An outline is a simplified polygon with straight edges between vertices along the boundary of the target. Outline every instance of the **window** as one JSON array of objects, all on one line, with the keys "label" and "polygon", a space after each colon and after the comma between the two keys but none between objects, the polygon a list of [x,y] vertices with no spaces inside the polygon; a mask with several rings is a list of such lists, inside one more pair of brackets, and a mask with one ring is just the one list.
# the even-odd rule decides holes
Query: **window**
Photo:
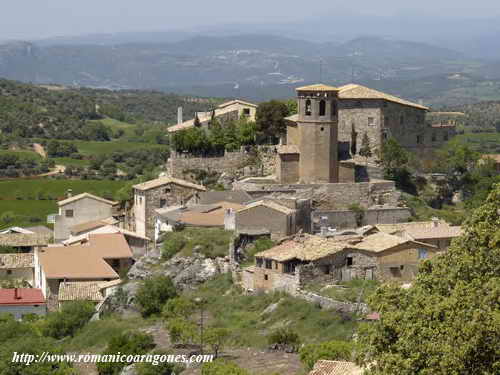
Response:
[{"label": "window", "polygon": [[353,258],[351,257],[347,257],[347,266],[352,266],[353,264]]},{"label": "window", "polygon": [[256,263],[257,267],[262,267],[263,263],[263,259],[261,258],[256,258]]},{"label": "window", "polygon": [[166,187],[164,190],[164,193],[170,193],[171,192],[171,188],[170,187]]},{"label": "window", "polygon": [[74,216],[74,210],[66,210],[65,212],[65,216],[68,218],[73,218]]},{"label": "window", "polygon": [[322,268],[324,274],[326,275],[330,274],[330,265],[324,265]]},{"label": "window", "polygon": [[362,101],[357,101],[355,104],[355,106],[359,108],[363,107],[363,105]]},{"label": "window", "polygon": [[287,263],[284,263],[284,273],[295,273],[295,263],[291,262]]},{"label": "window", "polygon": [[428,255],[427,249],[421,248],[419,248],[418,251],[418,259],[425,259],[429,256]]},{"label": "window", "polygon": [[368,125],[370,126],[374,126],[375,124],[375,118],[373,117],[368,117]]},{"label": "window", "polygon": [[249,116],[250,114],[250,108],[244,108],[243,111],[243,115],[245,116]]},{"label": "window", "polygon": [[265,262],[265,268],[268,269],[272,269],[272,261],[268,259],[266,259]]},{"label": "window", "polygon": [[422,137],[421,135],[417,135],[417,139],[416,142],[417,144],[421,144],[422,142]]},{"label": "window", "polygon": [[436,135],[434,132],[432,135],[432,142],[435,142],[436,140]]},{"label": "window", "polygon": [[167,201],[165,200],[167,199],[160,199],[160,208],[166,207],[165,206]]},{"label": "window", "polygon": [[325,116],[326,114],[326,104],[325,100],[321,100],[319,104],[319,116]]},{"label": "window", "polygon": [[7,275],[11,275],[12,274],[12,270],[7,270],[6,273]]},{"label": "window", "polygon": [[274,262],[275,268],[276,269],[278,269],[278,262]]},{"label": "window", "polygon": [[139,197],[139,204],[142,204],[142,197]]},{"label": "window", "polygon": [[399,278],[401,277],[401,271],[399,267],[390,267],[390,272],[392,277]]},{"label": "window", "polygon": [[264,275],[264,280],[268,280],[268,275],[266,275],[268,274]]},{"label": "window", "polygon": [[323,131],[324,131],[324,127],[321,127],[320,130]]},{"label": "window", "polygon": [[305,115],[307,116],[311,116],[312,114],[311,104],[311,100],[309,99],[307,99],[305,103]]}]

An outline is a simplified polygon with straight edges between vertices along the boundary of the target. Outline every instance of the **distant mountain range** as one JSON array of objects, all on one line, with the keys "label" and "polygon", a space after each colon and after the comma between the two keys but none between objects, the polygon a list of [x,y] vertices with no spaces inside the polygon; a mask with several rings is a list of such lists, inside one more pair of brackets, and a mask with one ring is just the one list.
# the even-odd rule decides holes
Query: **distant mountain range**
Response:
[{"label": "distant mountain range", "polygon": [[[255,100],[292,96],[294,87],[319,80],[337,85],[353,81],[384,89],[413,100],[423,100],[428,104],[450,104],[446,93],[437,98],[435,94],[447,86],[451,90],[461,89],[500,79],[500,62],[470,58],[465,52],[426,43],[373,36],[362,36],[346,41],[337,40],[320,42],[268,34],[250,34],[226,35],[230,31],[212,30],[202,35],[193,32],[123,33],[64,38],[55,38],[33,42],[19,41],[0,44],[0,77],[39,84],[52,83],[70,86],[115,89],[150,89],[194,95],[229,97],[240,97]],[[493,99],[500,94],[493,90],[486,98]],[[460,103],[474,100],[460,95]]]}]

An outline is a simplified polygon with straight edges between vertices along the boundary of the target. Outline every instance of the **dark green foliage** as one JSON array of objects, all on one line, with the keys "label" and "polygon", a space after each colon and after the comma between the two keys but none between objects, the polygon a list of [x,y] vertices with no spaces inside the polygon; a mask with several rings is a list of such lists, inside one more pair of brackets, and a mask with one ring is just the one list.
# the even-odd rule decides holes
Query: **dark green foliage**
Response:
[{"label": "dark green foliage", "polygon": [[76,302],[69,302],[64,304],[61,311],[48,314],[45,322],[42,328],[44,335],[59,339],[68,336],[73,336],[76,331],[84,326],[91,318],[95,311],[93,303],[82,301],[78,301]]},{"label": "dark green foliage", "polygon": [[[119,352],[123,355],[138,355],[145,354],[155,347],[154,341],[152,336],[147,334],[131,332],[127,332],[111,337],[106,348],[102,354],[116,354]],[[117,375],[121,372],[122,368],[128,365],[129,363],[101,362],[97,364],[97,368],[100,375]]]},{"label": "dark green foliage", "polygon": [[48,171],[48,165],[47,161],[42,159],[37,155],[27,151],[25,152],[22,151],[18,152],[0,151],[0,177],[5,177],[14,178],[22,176],[29,176],[44,173]]},{"label": "dark green foliage", "polygon": [[498,302],[500,294],[500,231],[500,184],[496,184],[485,203],[471,214],[464,225],[465,233],[454,241],[446,253],[422,263],[418,274],[411,288],[403,289],[397,286],[379,287],[369,302],[372,309],[380,313],[381,321],[367,325],[360,331],[359,341],[362,348],[358,356],[358,362],[370,365],[370,374],[390,375],[431,374],[436,375],[461,374],[468,375],[479,374],[490,375],[497,374],[500,369],[500,358],[498,354],[498,343],[500,339],[499,309]]},{"label": "dark green foliage", "polygon": [[275,330],[267,337],[269,345],[275,344],[291,346],[298,346],[300,343],[300,339],[297,333],[291,329],[287,327],[283,327]]},{"label": "dark green foliage", "polygon": [[285,119],[289,114],[289,108],[285,103],[275,100],[259,104],[256,114],[256,123],[258,131],[265,137],[275,140],[279,138],[282,135],[286,133],[286,124]]},{"label": "dark green foliage", "polygon": [[181,232],[173,232],[167,233],[164,237],[164,241],[162,251],[162,257],[166,260],[171,258],[181,250],[186,245],[187,241],[183,233]]},{"label": "dark green foliage", "polygon": [[136,294],[136,302],[140,308],[142,315],[146,317],[161,312],[163,306],[169,299],[178,296],[174,285],[169,277],[159,275],[142,281]]},{"label": "dark green foliage", "polygon": [[354,345],[352,342],[338,341],[328,341],[323,343],[307,345],[301,348],[299,352],[301,361],[302,361],[310,371],[313,368],[315,363],[319,360],[350,361],[353,353]]},{"label": "dark green foliage", "polygon": [[183,367],[181,365],[164,362],[155,361],[154,356],[159,359],[163,356],[172,356],[172,353],[168,353],[160,351],[155,351],[152,353],[153,357],[153,362],[149,362],[141,363],[136,365],[136,370],[138,375],[170,375],[179,374],[183,371]]},{"label": "dark green foliage", "polygon": [[365,157],[366,160],[373,155],[370,145],[369,139],[367,133],[368,132],[365,132],[362,139],[362,144],[359,153],[360,156]]},{"label": "dark green foliage", "polygon": [[410,194],[415,195],[417,190],[410,171],[408,168],[408,163],[410,159],[410,156],[406,150],[393,138],[390,138],[383,144],[380,155],[380,161],[384,171],[384,178],[395,181],[396,187]]},{"label": "dark green foliage", "polygon": [[210,363],[203,364],[201,372],[202,375],[251,375],[247,371],[241,368],[234,363],[226,361],[221,360],[217,360]]},{"label": "dark green foliage", "polygon": [[77,147],[72,143],[68,142],[60,142],[56,140],[52,140],[47,143],[46,151],[49,157],[66,157],[76,153],[78,153]]}]

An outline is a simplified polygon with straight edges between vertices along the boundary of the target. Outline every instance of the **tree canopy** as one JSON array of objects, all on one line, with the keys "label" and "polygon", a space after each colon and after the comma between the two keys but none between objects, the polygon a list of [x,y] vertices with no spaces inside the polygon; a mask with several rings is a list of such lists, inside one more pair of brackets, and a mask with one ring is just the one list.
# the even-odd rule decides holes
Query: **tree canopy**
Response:
[{"label": "tree canopy", "polygon": [[420,374],[425,375],[474,374],[491,375],[500,373],[500,355],[498,348],[500,337],[500,184],[496,184],[485,203],[472,214],[465,224],[465,233],[454,241],[446,253],[430,260],[424,261],[411,288],[403,289],[395,285],[379,288],[369,301],[371,308],[380,313],[382,319],[377,323],[368,325],[361,330],[359,338],[362,348],[358,355],[358,362],[365,365],[370,364],[370,375],[401,375]]}]

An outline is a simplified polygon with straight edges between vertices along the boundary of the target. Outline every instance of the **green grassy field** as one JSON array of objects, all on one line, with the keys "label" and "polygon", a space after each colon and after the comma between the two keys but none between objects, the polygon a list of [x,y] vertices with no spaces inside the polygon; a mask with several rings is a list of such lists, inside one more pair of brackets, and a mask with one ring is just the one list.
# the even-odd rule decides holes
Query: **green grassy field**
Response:
[{"label": "green grassy field", "polygon": [[103,154],[107,154],[116,151],[130,151],[146,149],[164,148],[166,146],[159,145],[155,145],[146,143],[138,142],[130,142],[117,140],[115,141],[106,142],[86,141],[73,141],[81,155],[88,156]]},{"label": "green grassy field", "polygon": [[41,160],[41,156],[35,152],[33,151],[24,150],[16,151],[4,150],[0,150],[0,156],[3,155],[14,155],[19,157],[24,160]]},{"label": "green grassy field", "polygon": [[[8,222],[0,221],[0,228],[13,225],[22,226],[35,225],[39,223],[46,224],[46,216],[57,212],[57,208],[56,199],[64,197],[67,190],[72,189],[74,195],[86,192],[105,197],[112,198],[119,189],[126,185],[125,181],[69,180],[41,179],[17,179],[15,180],[0,180],[0,216],[6,212],[10,212],[14,214],[14,220]],[[36,199],[41,196],[44,200]]]},{"label": "green grassy field", "polygon": [[101,123],[112,130],[115,131],[120,129],[124,131],[124,135],[127,136],[133,136],[134,134],[134,129],[137,128],[137,125],[124,122],[111,118],[107,117],[106,118],[99,120],[92,120],[88,122],[93,123]]}]

